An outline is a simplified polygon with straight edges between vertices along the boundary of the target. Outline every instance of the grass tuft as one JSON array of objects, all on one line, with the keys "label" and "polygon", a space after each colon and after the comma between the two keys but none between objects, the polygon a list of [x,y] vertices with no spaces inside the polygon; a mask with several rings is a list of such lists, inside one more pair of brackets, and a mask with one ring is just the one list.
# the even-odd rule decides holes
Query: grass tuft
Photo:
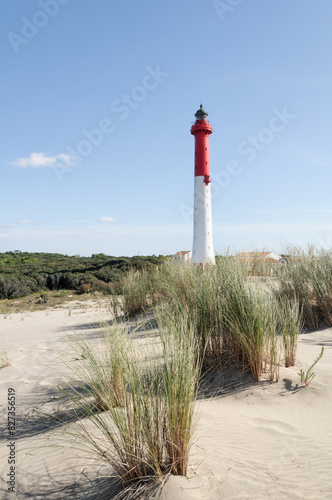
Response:
[{"label": "grass tuft", "polygon": [[126,325],[105,328],[101,345],[90,343],[79,337],[69,343],[79,357],[74,369],[68,362],[71,375],[63,390],[78,415],[85,415],[84,419],[78,420],[77,424],[68,428],[68,433],[102,460],[110,464],[125,484],[143,480],[151,476],[160,481],[169,473],[186,475],[192,432],[194,405],[197,393],[200,368],[196,354],[196,340],[193,332],[188,331],[186,317],[176,322],[171,315],[164,313],[160,319],[160,342],[147,342],[144,347],[134,333],[129,334]]},{"label": "grass tuft", "polygon": [[303,322],[298,299],[294,298],[292,301],[287,297],[282,298],[278,296],[279,311],[278,318],[278,327],[282,335],[284,351],[284,358],[286,367],[294,366],[296,361],[296,354],[298,339],[298,337],[303,327]]},{"label": "grass tuft", "polygon": [[11,366],[11,362],[10,362],[6,348],[3,345],[0,350],[0,368],[4,368],[10,366]]}]

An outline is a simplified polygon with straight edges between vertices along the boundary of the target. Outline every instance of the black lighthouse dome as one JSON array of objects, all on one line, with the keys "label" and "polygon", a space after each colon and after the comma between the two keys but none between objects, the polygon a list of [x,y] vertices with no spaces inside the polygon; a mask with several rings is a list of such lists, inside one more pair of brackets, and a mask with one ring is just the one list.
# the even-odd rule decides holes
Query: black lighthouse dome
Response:
[{"label": "black lighthouse dome", "polygon": [[201,103],[200,108],[195,114],[196,119],[198,120],[202,119],[206,120],[208,115],[208,113],[203,109],[203,105]]}]

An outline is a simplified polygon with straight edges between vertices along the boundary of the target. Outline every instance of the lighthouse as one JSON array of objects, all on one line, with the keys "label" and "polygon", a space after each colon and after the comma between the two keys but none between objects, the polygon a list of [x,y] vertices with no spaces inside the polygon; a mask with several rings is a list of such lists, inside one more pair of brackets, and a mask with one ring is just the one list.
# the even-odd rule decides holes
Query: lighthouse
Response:
[{"label": "lighthouse", "polygon": [[210,176],[209,153],[209,136],[213,130],[211,125],[207,120],[208,113],[203,108],[202,103],[199,110],[195,114],[196,120],[191,129],[191,133],[195,138],[195,160],[194,183],[194,216],[193,239],[192,264],[214,264],[215,260],[213,244],[211,199]]}]

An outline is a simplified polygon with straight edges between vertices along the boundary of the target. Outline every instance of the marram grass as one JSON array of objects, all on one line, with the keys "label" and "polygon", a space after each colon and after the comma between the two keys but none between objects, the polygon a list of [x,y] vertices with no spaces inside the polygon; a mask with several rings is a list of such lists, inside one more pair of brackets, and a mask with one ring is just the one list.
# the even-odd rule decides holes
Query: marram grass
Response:
[{"label": "marram grass", "polygon": [[299,305],[303,320],[305,326],[316,329],[321,318],[330,326],[332,326],[332,252],[324,250],[317,251],[313,246],[309,246],[307,252],[297,248],[292,248],[288,249],[287,265],[280,269],[278,273],[278,278],[281,288],[281,293],[286,296],[291,300],[295,297]]},{"label": "marram grass", "polygon": [[228,257],[219,260],[216,266],[198,267],[170,263],[161,269],[159,283],[166,301],[176,318],[186,315],[189,327],[194,331],[198,347],[197,353],[202,363],[203,370],[214,368],[222,369],[234,365],[244,370],[249,370],[255,379],[259,380],[263,372],[269,370],[272,380],[277,380],[280,357],[280,343],[278,338],[277,321],[280,307],[274,296],[274,290],[267,283],[255,280],[246,262]]},{"label": "marram grass", "polygon": [[75,369],[71,368],[72,381],[67,381],[64,390],[77,414],[85,417],[78,420],[76,424],[68,427],[68,433],[82,446],[110,465],[125,484],[153,477],[161,481],[167,473],[186,475],[192,434],[194,409],[200,373],[200,367],[196,354],[197,345],[193,332],[188,330],[186,317],[175,322],[173,317],[164,312],[160,321],[160,341],[150,343],[144,347],[134,333],[129,334],[125,325],[105,328],[101,346],[89,344],[80,337],[70,344],[79,357]]},{"label": "marram grass", "polygon": [[[291,254],[287,266],[275,266],[272,270],[270,265],[250,265],[247,261],[229,256],[218,258],[215,266],[195,266],[174,262],[167,262],[153,273],[148,279],[145,273],[129,273],[124,280],[125,285],[124,309],[125,314],[146,308],[150,304],[162,303],[168,306],[176,318],[186,318],[187,328],[194,332],[197,344],[197,355],[204,371],[214,368],[221,369],[234,365],[244,370],[249,370],[255,379],[259,380],[263,373],[269,372],[272,380],[278,380],[279,364],[283,353],[286,367],[295,363],[297,339],[303,317],[306,324],[317,325],[318,316],[316,303],[321,303],[320,307],[327,318],[329,304],[322,290],[321,295],[324,299],[318,299],[318,290],[314,297],[314,292],[318,287],[308,273],[313,270],[312,257],[305,259],[299,265]],[[315,259],[315,265],[319,267],[323,261]],[[328,259],[325,255],[324,268],[328,267]]]}]

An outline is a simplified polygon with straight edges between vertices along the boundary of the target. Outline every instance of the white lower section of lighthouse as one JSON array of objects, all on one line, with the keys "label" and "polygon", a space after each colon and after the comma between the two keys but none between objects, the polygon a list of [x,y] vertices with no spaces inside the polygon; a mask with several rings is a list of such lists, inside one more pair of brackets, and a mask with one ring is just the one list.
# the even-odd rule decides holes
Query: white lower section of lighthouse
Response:
[{"label": "white lower section of lighthouse", "polygon": [[194,217],[193,240],[192,264],[214,264],[215,260],[213,244],[212,225],[211,194],[210,183],[206,184],[204,181],[204,176],[196,176],[194,182]]}]

